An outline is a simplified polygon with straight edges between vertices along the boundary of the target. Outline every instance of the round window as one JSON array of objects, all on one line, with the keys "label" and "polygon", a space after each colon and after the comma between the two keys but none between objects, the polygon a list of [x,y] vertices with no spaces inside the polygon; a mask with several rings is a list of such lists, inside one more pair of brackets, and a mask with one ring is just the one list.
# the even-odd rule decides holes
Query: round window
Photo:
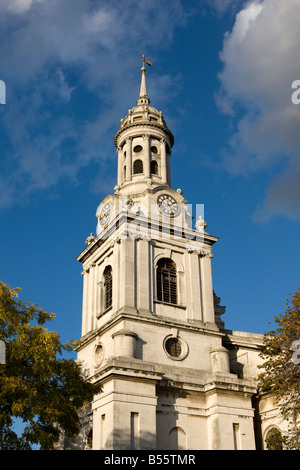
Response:
[{"label": "round window", "polygon": [[166,340],[165,347],[168,354],[173,357],[178,357],[181,355],[182,349],[180,341],[176,338],[173,337]]},{"label": "round window", "polygon": [[164,350],[167,355],[170,359],[179,361],[184,359],[187,357],[189,349],[187,344],[185,340],[183,338],[172,335],[168,335],[168,336],[164,338],[163,345]]},{"label": "round window", "polygon": [[135,153],[138,153],[142,151],[143,149],[141,145],[136,145],[133,150],[134,150]]},{"label": "round window", "polygon": [[102,344],[97,344],[94,351],[94,362],[96,367],[100,366],[102,362],[104,354],[104,352]]},{"label": "round window", "polygon": [[156,146],[151,146],[151,152],[155,154],[159,153],[158,152],[158,150]]}]

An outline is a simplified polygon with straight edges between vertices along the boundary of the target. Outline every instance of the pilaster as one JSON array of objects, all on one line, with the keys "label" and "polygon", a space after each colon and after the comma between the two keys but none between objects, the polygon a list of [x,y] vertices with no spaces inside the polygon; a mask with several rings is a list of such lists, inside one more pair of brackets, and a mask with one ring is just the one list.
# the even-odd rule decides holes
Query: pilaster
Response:
[{"label": "pilaster", "polygon": [[203,313],[203,321],[210,324],[215,323],[214,301],[213,294],[212,274],[211,269],[211,260],[212,254],[203,250],[200,255],[200,264],[201,286],[202,309]]},{"label": "pilaster", "polygon": [[200,294],[201,277],[200,273],[199,258],[198,254],[195,252],[187,252],[186,255],[186,262],[188,267],[186,275],[187,279],[188,300],[187,303],[187,318],[194,321],[203,321],[203,315],[202,304]]},{"label": "pilaster", "polygon": [[120,286],[122,286],[120,290],[120,308],[127,307],[136,309],[136,249],[135,245],[137,240],[127,237],[121,240],[120,247]]},{"label": "pilaster", "polygon": [[137,278],[137,306],[139,311],[144,311],[149,312],[150,308],[150,243],[146,238],[146,240],[140,238],[137,242],[137,262],[138,270],[139,274]]},{"label": "pilaster", "polygon": [[160,141],[161,163],[161,179],[162,183],[167,183],[168,178],[167,171],[167,164],[166,147],[166,143],[165,139],[161,139]]}]

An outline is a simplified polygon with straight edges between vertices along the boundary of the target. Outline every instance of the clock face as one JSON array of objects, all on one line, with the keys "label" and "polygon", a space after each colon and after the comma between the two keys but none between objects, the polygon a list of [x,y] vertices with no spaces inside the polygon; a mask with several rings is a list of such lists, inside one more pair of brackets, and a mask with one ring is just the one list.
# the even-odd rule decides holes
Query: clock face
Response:
[{"label": "clock face", "polygon": [[110,217],[111,207],[109,203],[105,203],[101,210],[99,217],[100,225],[104,226],[109,220]]},{"label": "clock face", "polygon": [[177,216],[180,211],[180,207],[179,205],[173,197],[167,194],[162,194],[158,196],[157,201],[158,206],[161,211],[165,214],[171,216]]}]

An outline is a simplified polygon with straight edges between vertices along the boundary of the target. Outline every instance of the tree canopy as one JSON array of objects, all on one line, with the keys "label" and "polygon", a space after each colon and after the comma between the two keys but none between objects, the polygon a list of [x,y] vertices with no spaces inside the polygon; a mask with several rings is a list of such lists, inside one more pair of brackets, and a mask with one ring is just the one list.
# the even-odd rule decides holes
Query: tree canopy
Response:
[{"label": "tree canopy", "polygon": [[[44,311],[36,305],[19,299],[20,288],[12,288],[0,281],[0,340],[5,343],[6,354],[5,363],[0,365],[0,449],[4,450],[15,449],[31,449],[33,445],[37,445],[42,449],[53,449],[62,432],[69,437],[75,436],[79,433],[80,421],[78,410],[95,394],[101,391],[100,385],[94,385],[84,378],[79,364],[72,359],[66,358],[68,352],[73,350],[77,342],[62,343],[58,334],[47,329],[45,324],[54,320],[55,315]],[[22,434],[18,435],[14,430],[14,418],[20,418],[25,424]]]},{"label": "tree canopy", "polygon": [[271,393],[278,404],[283,416],[289,423],[289,430],[283,438],[283,442],[286,449],[295,449],[300,450],[300,424],[299,420],[300,414],[300,289],[297,289],[290,297],[287,301],[287,308],[281,315],[274,317],[277,327],[264,335],[264,344],[261,353],[264,362],[261,367],[263,371],[259,376],[259,389],[261,393]]}]

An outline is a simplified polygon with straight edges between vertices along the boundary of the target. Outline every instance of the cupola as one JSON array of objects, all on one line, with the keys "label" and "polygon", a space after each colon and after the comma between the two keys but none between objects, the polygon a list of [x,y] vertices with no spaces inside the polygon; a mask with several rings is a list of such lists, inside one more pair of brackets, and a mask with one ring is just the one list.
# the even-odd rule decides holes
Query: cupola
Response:
[{"label": "cupola", "polygon": [[129,110],[125,118],[121,120],[120,128],[115,135],[114,142],[118,152],[118,186],[122,188],[132,183],[151,183],[162,184],[171,186],[170,157],[174,139],[173,135],[167,126],[161,111],[159,111],[150,105],[150,100],[147,93],[146,78],[146,70],[145,63],[152,66],[152,63],[147,60],[142,56],[143,63],[139,98],[136,106]]}]

